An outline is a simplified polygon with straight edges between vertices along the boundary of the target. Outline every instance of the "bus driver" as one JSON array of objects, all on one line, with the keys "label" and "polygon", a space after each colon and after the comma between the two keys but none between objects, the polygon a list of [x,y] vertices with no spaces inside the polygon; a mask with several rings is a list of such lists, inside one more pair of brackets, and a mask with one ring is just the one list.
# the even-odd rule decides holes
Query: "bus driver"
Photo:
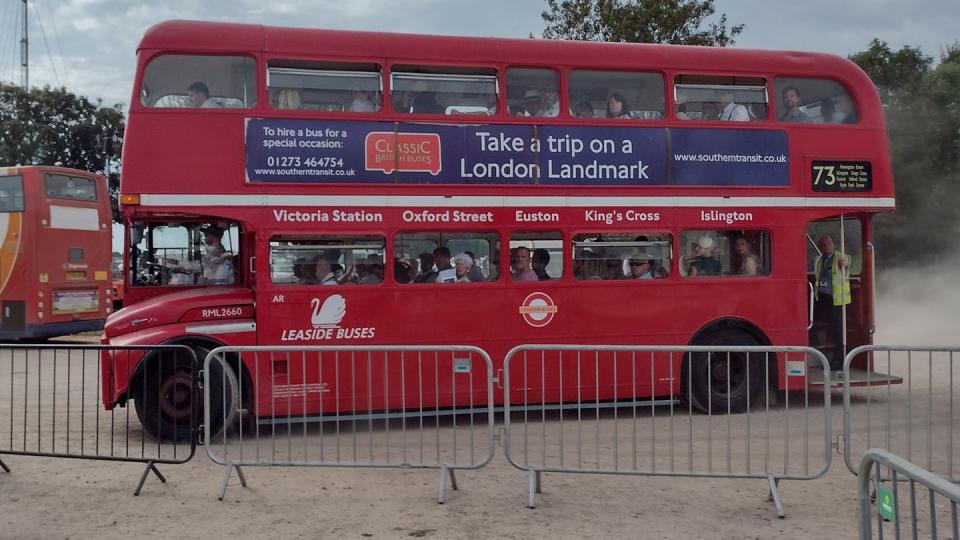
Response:
[{"label": "bus driver", "polygon": [[171,270],[194,274],[201,274],[199,284],[231,284],[234,280],[232,265],[232,253],[225,250],[222,244],[223,229],[214,226],[210,226],[200,230],[204,231],[204,249],[199,261],[180,261],[168,258],[164,259],[165,265]]}]

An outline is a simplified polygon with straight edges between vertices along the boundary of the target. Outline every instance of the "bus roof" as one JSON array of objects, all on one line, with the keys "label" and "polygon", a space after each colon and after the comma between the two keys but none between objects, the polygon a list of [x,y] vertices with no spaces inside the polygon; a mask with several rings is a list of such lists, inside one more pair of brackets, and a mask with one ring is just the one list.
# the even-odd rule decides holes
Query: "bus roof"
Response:
[{"label": "bus roof", "polygon": [[253,52],[316,55],[322,50],[324,57],[375,57],[413,59],[424,58],[434,62],[465,63],[554,64],[562,57],[565,65],[604,68],[620,67],[685,70],[703,73],[712,71],[790,74],[828,74],[855,85],[872,84],[868,76],[853,62],[840,56],[824,53],[675,45],[591,42],[562,40],[489,38],[294,28],[244,24],[176,20],[159,23],[146,31],[137,49],[202,52],[248,51]]}]

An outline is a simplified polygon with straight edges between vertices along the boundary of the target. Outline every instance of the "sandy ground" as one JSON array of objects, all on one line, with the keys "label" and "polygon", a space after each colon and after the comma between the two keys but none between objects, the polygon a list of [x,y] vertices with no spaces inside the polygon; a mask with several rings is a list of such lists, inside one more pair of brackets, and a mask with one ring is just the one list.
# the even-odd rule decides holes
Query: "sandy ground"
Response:
[{"label": "sandy ground", "polygon": [[[527,509],[527,474],[506,463],[503,446],[497,445],[492,462],[482,470],[457,472],[460,491],[448,491],[446,505],[436,504],[440,473],[434,470],[262,467],[246,467],[247,488],[242,488],[234,474],[223,502],[215,498],[225,469],[211,462],[200,447],[196,458],[184,465],[159,467],[169,480],[164,485],[151,475],[140,497],[131,496],[143,465],[0,455],[13,472],[0,474],[0,538],[126,538],[136,535],[212,538],[228,537],[349,538],[528,538],[532,537],[739,538],[852,538],[856,536],[856,480],[835,452],[827,475],[812,481],[784,481],[779,489],[788,517],[779,520],[767,498],[765,480],[596,475],[543,474],[543,494],[536,509]],[[923,382],[932,380],[938,389],[951,381],[937,365],[932,379],[920,362],[911,367],[914,395],[924,404],[904,413],[901,389],[896,396],[872,396],[892,406],[876,408],[870,419],[871,441],[866,441],[865,393],[856,401],[855,425],[861,435],[849,444],[859,453],[869,445],[889,443],[899,453],[907,453],[905,437],[885,434],[887,425],[896,433],[916,429],[909,449],[917,463],[960,474],[949,451],[960,452],[960,422],[950,431],[944,420],[945,395],[940,391],[929,396]],[[878,342],[948,343],[956,338],[951,308],[957,299],[939,297],[943,317],[930,318],[931,305],[898,304],[923,292],[898,290],[880,305],[878,327],[887,329]],[[675,435],[677,460],[685,462],[692,451],[696,470],[704,470],[707,453],[715,470],[725,468],[730,446],[733,466],[743,465],[744,417],[728,426],[721,417],[691,438]],[[815,466],[822,455],[823,431],[816,426],[805,428],[796,410],[791,412],[789,427],[784,427],[782,404],[769,414],[778,442],[786,431],[789,442],[773,446],[772,461],[781,465],[785,448],[790,450],[789,470],[803,472],[805,454]],[[631,418],[614,421],[608,413],[601,420],[601,453],[619,456],[616,466],[632,467]],[[641,435],[656,427],[659,447],[668,444],[669,421],[658,408],[657,419],[641,413],[638,425]],[[139,430],[135,416],[114,426],[114,433],[133,433],[134,451],[139,451]],[[840,392],[833,392],[833,434],[842,433]],[[558,460],[559,446],[551,442],[546,449],[532,444],[530,453]],[[752,444],[753,470],[762,470],[763,448]],[[560,429],[556,418],[547,421],[548,440],[555,441]],[[638,469],[652,466],[642,439]],[[63,444],[63,425],[57,435],[40,425],[52,438],[43,444]],[[752,413],[753,426],[766,425],[767,413]],[[569,442],[563,451],[566,464],[576,455]],[[0,418],[11,415],[11,406],[0,402]],[[955,393],[960,386],[960,368],[953,371]],[[563,426],[564,437],[570,442],[572,423]],[[585,456],[594,450],[594,441],[587,438]],[[815,395],[810,404],[816,413],[821,405]],[[4,368],[0,370],[0,386],[6,383]],[[32,416],[27,430],[34,436]],[[658,470],[670,466],[658,460]],[[611,454],[614,439],[619,450]]]}]

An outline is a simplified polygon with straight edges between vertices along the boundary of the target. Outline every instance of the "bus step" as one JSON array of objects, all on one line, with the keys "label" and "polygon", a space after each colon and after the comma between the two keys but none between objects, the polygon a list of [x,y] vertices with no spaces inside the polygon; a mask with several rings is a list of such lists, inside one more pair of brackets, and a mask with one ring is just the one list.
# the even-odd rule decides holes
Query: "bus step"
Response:
[{"label": "bus step", "polygon": [[[876,372],[872,372],[862,369],[850,367],[850,383],[851,387],[879,386],[884,386],[903,383],[903,378],[898,376]],[[810,368],[808,371],[808,386],[814,388],[821,388],[824,386],[823,373],[821,369]],[[831,373],[831,378],[830,385],[832,389],[843,389],[842,372],[840,378]]]}]

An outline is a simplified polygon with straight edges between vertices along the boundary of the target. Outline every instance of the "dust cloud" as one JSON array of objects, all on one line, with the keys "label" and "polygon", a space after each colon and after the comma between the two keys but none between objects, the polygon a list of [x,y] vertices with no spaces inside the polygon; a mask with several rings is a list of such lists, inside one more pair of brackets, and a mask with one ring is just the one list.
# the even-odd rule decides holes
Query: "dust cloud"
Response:
[{"label": "dust cloud", "polygon": [[937,345],[960,345],[960,273],[960,257],[949,261],[912,268],[902,266],[880,271],[878,275],[876,311],[876,344]]}]

